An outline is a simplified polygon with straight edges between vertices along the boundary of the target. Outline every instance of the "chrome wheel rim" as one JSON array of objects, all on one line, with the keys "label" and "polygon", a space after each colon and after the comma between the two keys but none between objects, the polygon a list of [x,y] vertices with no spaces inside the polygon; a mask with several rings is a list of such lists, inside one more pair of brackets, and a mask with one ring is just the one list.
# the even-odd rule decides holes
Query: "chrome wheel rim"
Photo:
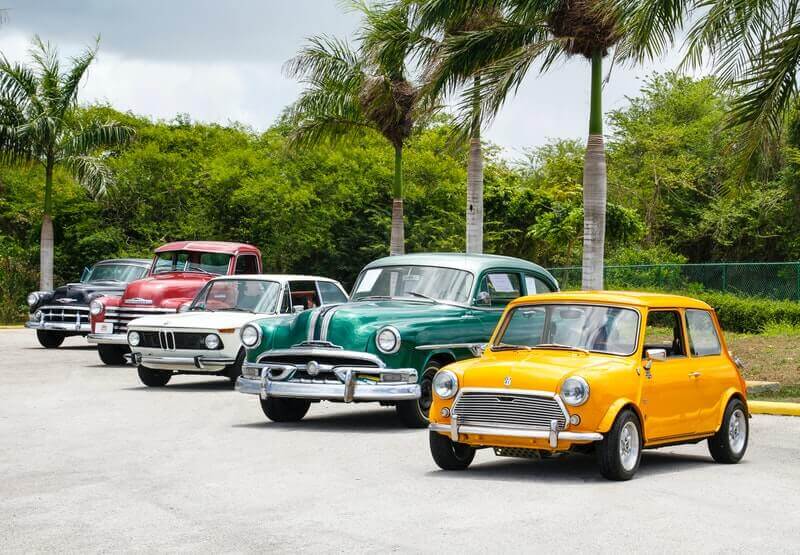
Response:
[{"label": "chrome wheel rim", "polygon": [[619,453],[622,466],[626,471],[630,471],[634,469],[638,460],[640,448],[639,433],[637,428],[634,422],[629,421],[623,427],[620,433],[619,444]]},{"label": "chrome wheel rim", "polygon": [[739,454],[744,448],[747,437],[747,425],[746,418],[742,410],[737,408],[732,414],[729,421],[728,434],[729,447],[734,454]]}]

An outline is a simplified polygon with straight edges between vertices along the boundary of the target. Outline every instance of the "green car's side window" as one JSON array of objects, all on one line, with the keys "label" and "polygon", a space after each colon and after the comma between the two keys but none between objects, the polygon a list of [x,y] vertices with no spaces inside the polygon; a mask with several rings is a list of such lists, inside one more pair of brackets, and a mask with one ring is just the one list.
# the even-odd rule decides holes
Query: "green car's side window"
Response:
[{"label": "green car's side window", "polygon": [[483,306],[495,308],[503,307],[513,300],[521,296],[522,292],[520,274],[513,272],[502,272],[498,271],[489,273],[483,276],[478,293],[478,304]]},{"label": "green car's side window", "polygon": [[529,274],[525,274],[526,295],[530,295],[542,293],[548,293],[553,291],[544,281],[537,277],[533,275]]}]

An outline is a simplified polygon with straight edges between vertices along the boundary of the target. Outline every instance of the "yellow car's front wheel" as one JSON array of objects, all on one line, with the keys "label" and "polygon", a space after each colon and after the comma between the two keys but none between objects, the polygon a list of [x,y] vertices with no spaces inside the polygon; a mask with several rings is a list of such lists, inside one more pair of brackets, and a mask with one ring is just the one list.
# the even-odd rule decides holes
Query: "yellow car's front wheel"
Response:
[{"label": "yellow car's front wheel", "polygon": [[437,465],[444,470],[464,470],[470,466],[475,454],[475,448],[465,444],[454,442],[448,437],[433,431],[429,431],[429,440],[431,453]]},{"label": "yellow car's front wheel", "polygon": [[640,423],[637,415],[632,410],[624,409],[617,417],[611,429],[597,445],[597,454],[601,472],[603,476],[611,480],[628,480],[632,478],[638,469],[641,457],[643,443]]}]

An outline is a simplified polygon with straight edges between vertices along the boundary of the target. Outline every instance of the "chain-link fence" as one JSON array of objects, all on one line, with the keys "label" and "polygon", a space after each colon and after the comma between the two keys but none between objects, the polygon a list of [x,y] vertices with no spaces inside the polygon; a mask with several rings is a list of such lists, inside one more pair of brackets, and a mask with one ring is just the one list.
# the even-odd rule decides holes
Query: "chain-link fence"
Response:
[{"label": "chain-link fence", "polygon": [[[769,262],[757,263],[741,263],[666,264],[644,265],[606,266],[604,277],[606,289],[651,289],[684,290],[698,285],[707,290],[723,291],[742,295],[778,299],[800,300],[800,262],[773,263]],[[581,285],[581,267],[576,267],[549,268],[563,290],[579,289]]]}]

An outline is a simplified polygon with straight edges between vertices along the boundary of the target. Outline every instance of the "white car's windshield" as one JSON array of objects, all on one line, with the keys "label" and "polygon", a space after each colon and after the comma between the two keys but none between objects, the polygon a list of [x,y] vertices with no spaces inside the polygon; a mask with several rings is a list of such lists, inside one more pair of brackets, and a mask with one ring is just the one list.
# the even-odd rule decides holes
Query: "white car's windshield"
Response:
[{"label": "white car's windshield", "polygon": [[175,251],[173,252],[165,252],[157,254],[153,270],[154,274],[170,272],[194,272],[219,275],[226,274],[228,271],[229,263],[232,255],[223,253],[210,253],[183,251]]},{"label": "white car's windshield", "polygon": [[492,350],[517,349],[560,349],[586,351],[623,355],[631,355],[636,349],[639,332],[639,314],[634,310],[628,308],[575,304],[539,304],[527,306],[522,306],[512,309],[506,318],[498,338],[492,346]]},{"label": "white car's windshield", "polygon": [[469,299],[473,278],[471,273],[461,270],[429,266],[407,266],[391,266],[369,269],[361,273],[353,290],[351,301],[380,298],[396,298],[400,297],[421,300],[466,303]]},{"label": "white car's windshield", "polygon": [[129,264],[99,264],[94,266],[84,274],[82,282],[109,281],[113,281],[130,282],[144,277],[148,271],[148,267],[137,266]]},{"label": "white car's windshield", "polygon": [[258,313],[275,313],[281,296],[281,287],[278,282],[262,280],[246,279],[226,279],[209,282],[195,298],[189,310],[226,311],[240,311]]}]

